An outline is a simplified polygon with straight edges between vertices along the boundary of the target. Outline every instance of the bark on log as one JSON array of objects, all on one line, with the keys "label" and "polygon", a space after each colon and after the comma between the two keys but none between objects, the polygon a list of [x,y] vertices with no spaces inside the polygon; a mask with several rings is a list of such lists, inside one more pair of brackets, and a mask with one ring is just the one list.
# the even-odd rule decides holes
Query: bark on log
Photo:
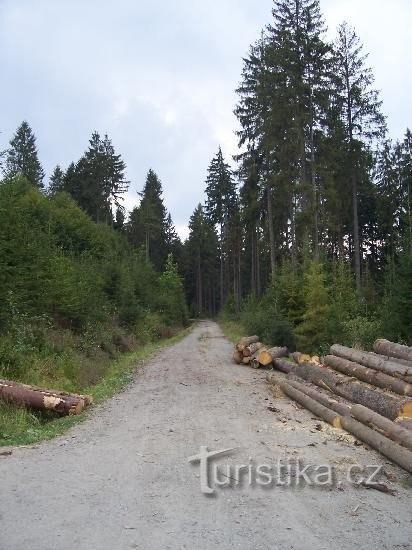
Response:
[{"label": "bark on log", "polygon": [[341,424],[343,428],[360,440],[366,443],[371,447],[375,449],[380,453],[399,465],[411,474],[412,472],[412,452],[386,437],[349,416],[341,417]]},{"label": "bark on log", "polygon": [[375,386],[390,390],[401,395],[412,396],[412,385],[379,371],[372,369],[370,369],[352,361],[331,355],[327,355],[324,359],[325,364],[340,372],[357,378],[360,380]]},{"label": "bark on log", "polygon": [[390,357],[390,356],[398,358],[403,360],[412,361],[412,347],[407,346],[396,343],[394,343],[384,339],[379,339],[375,341],[373,348],[376,353]]},{"label": "bark on log", "polygon": [[242,363],[243,355],[242,353],[237,350],[235,350],[233,354],[233,360],[238,364]]},{"label": "bark on log", "polygon": [[259,350],[265,346],[260,342],[256,342],[256,343],[251,344],[243,349],[243,353],[242,351],[244,357],[251,357]]},{"label": "bark on log", "polygon": [[243,352],[244,348],[251,344],[255,343],[259,341],[259,337],[256,335],[255,335],[247,337],[243,337],[240,341],[236,346],[237,350]]},{"label": "bark on log", "polygon": [[55,395],[65,397],[70,397],[76,399],[83,399],[85,406],[89,406],[93,404],[93,397],[92,395],[73,393],[75,392],[66,392],[66,391],[47,388],[47,389],[35,385],[31,385],[4,379],[0,379],[0,383],[11,386],[20,386],[29,390],[34,390],[42,392],[46,392]]},{"label": "bark on log", "polygon": [[293,372],[297,365],[294,363],[290,361],[288,361],[284,359],[276,358],[273,362],[274,367],[281,371],[282,372],[289,374],[289,373]]},{"label": "bark on log", "polygon": [[412,451],[412,432],[409,430],[400,426],[395,423],[364,406],[359,404],[354,404],[351,410],[351,415],[357,420],[377,430],[387,437]]},{"label": "bark on log", "polygon": [[366,352],[335,344],[330,349],[330,354],[353,361],[368,367],[402,379],[408,382],[412,382],[412,369],[389,360],[385,357],[374,353]]},{"label": "bark on log", "polygon": [[412,418],[408,418],[400,416],[393,421],[397,424],[398,424],[404,428],[408,429],[408,430],[412,431]]},{"label": "bark on log", "polygon": [[389,395],[353,379],[353,378],[334,372],[328,368],[319,366],[308,362],[300,365],[294,365],[285,361],[280,359],[276,359],[273,364],[280,370],[288,373],[292,372],[298,376],[320,387],[347,399],[349,401],[362,404],[368,407],[382,415],[393,420],[399,416],[412,417],[412,399],[404,399]]},{"label": "bark on log", "polygon": [[303,383],[297,381],[293,379],[288,378],[287,383],[296,389],[307,395],[324,406],[334,411],[340,415],[343,416],[349,415],[351,412],[351,407],[344,403],[338,401],[332,398],[325,393],[313,387]]},{"label": "bark on log", "polygon": [[0,380],[0,398],[17,404],[40,409],[51,410],[61,414],[79,414],[83,409],[85,405],[84,399],[76,396],[66,395],[38,389],[33,387],[9,381]]},{"label": "bark on log", "polygon": [[341,426],[341,420],[339,414],[326,407],[306,394],[300,391],[285,381],[280,381],[279,385],[284,393],[315,414],[322,419],[330,423],[333,427],[340,428]]},{"label": "bark on log", "polygon": [[259,363],[263,366],[268,366],[272,364],[274,359],[282,357],[287,355],[288,351],[286,347],[275,347],[265,350],[259,350],[256,358]]}]

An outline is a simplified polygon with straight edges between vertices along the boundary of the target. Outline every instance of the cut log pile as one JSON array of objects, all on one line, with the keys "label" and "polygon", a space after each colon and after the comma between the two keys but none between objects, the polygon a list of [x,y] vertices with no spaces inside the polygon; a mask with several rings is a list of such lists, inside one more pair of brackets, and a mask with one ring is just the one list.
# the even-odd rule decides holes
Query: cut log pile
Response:
[{"label": "cut log pile", "polygon": [[273,365],[273,361],[277,358],[283,357],[287,355],[288,351],[286,347],[275,347],[267,349],[259,340],[258,336],[243,337],[240,342],[235,345],[235,350],[232,357],[237,364],[244,364],[252,366],[253,368],[268,367]]},{"label": "cut log pile", "polygon": [[[336,344],[331,347],[330,354],[322,358],[296,352],[287,357],[287,348],[274,348],[267,350],[261,344],[253,350],[247,363],[253,366],[270,366],[288,375],[281,380],[269,376],[267,380],[276,382],[285,394],[334,427],[344,429],[412,474],[412,347],[378,339],[373,346],[374,352],[367,352],[350,348]],[[246,338],[237,345],[235,353],[241,354],[234,357],[236,362],[240,363],[244,362],[243,350],[253,343]],[[253,342],[255,346],[259,338],[255,335]],[[260,362],[260,357],[265,358],[265,362]],[[271,350],[283,350],[278,353]]]},{"label": "cut log pile", "polygon": [[73,415],[80,414],[85,407],[93,404],[93,398],[89,395],[83,395],[61,391],[44,389],[31,385],[0,379],[0,399],[22,406],[46,410],[50,410],[63,415]]}]

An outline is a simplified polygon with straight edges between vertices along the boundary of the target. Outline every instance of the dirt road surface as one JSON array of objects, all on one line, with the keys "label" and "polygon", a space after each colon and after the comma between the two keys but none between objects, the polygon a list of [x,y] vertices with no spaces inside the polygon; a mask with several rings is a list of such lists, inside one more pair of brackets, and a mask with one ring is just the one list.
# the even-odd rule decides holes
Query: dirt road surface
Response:
[{"label": "dirt road surface", "polygon": [[[410,548],[412,537],[412,491],[406,487],[404,472],[362,445],[355,446],[351,437],[328,426],[284,398],[273,398],[265,382],[265,372],[231,364],[232,347],[214,322],[200,322],[190,334],[178,343],[161,351],[135,373],[134,380],[126,390],[94,409],[87,420],[59,438],[28,448],[14,449],[11,456],[0,457],[1,490],[0,501],[0,550],[160,549],[325,549]],[[340,486],[319,487],[300,485],[280,485],[264,487],[256,483],[250,487],[247,476],[237,486],[233,469],[236,464],[276,464],[278,459],[298,459],[313,465],[328,464],[334,466]],[[231,483],[231,487],[216,487],[214,496],[200,493],[200,464],[189,464],[188,457],[199,453],[200,445],[212,450],[234,448],[230,456],[216,458],[214,463],[230,477],[219,479]],[[395,496],[356,486],[346,481],[346,472],[352,464],[384,466],[386,483],[397,490]]]}]

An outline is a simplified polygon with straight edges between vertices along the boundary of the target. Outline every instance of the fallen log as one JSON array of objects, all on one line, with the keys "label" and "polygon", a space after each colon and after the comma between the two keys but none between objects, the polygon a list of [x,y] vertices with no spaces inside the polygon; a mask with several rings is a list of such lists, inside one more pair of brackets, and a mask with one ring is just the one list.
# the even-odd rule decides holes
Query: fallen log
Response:
[{"label": "fallen log", "polygon": [[398,425],[392,421],[384,417],[364,406],[359,404],[354,404],[351,409],[351,415],[357,420],[377,430],[390,439],[411,450],[412,450],[412,432],[409,430]]},{"label": "fallen log", "polygon": [[33,407],[38,409],[51,410],[61,414],[71,414],[69,415],[79,414],[84,408],[85,404],[85,400],[78,396],[64,394],[64,392],[56,393],[46,390],[37,389],[37,388],[18,383],[0,380],[0,398],[17,404],[23,406]]},{"label": "fallen log", "polygon": [[249,365],[252,359],[250,356],[245,356],[243,357],[242,358],[242,364],[248,365],[248,363]]},{"label": "fallen log", "polygon": [[332,398],[328,395],[321,391],[313,387],[303,383],[297,381],[293,379],[288,378],[287,383],[296,389],[307,395],[324,406],[334,411],[340,415],[343,416],[349,415],[351,412],[351,407],[344,403],[338,401]]},{"label": "fallen log", "polygon": [[285,381],[280,381],[279,385],[284,393],[309,410],[330,424],[334,427],[339,428],[341,427],[341,420],[339,414],[326,407],[306,394],[300,391]]},{"label": "fallen log", "polygon": [[294,352],[290,354],[290,357],[295,363],[300,364],[304,362],[309,361],[311,360],[311,356],[307,354],[304,354],[300,352]]},{"label": "fallen log", "polygon": [[276,359],[273,364],[280,370],[287,373],[292,372],[298,376],[318,386],[344,398],[351,402],[363,404],[382,415],[393,420],[399,416],[412,417],[412,400],[393,396],[371,387],[342,374],[339,374],[325,367],[319,366],[315,364],[307,362],[300,365],[295,365],[281,359]]},{"label": "fallen log", "polygon": [[245,337],[241,338],[240,342],[236,345],[236,349],[241,352],[245,349],[244,348],[251,344],[255,343],[259,341],[259,337],[256,335],[252,335],[254,336]]},{"label": "fallen log", "polygon": [[296,369],[296,364],[290,361],[284,360],[286,359],[275,358],[273,361],[273,365],[280,371],[288,374],[294,372],[295,367]]},{"label": "fallen log", "polygon": [[377,370],[367,368],[367,367],[346,359],[332,355],[327,355],[324,359],[324,363],[328,366],[343,373],[357,378],[374,386],[390,390],[401,395],[412,396],[412,385]]},{"label": "fallen log", "polygon": [[393,421],[397,424],[398,424],[404,428],[408,429],[408,430],[412,431],[412,418],[408,418],[400,416]]},{"label": "fallen log", "polygon": [[261,342],[258,342],[251,344],[244,348],[242,352],[244,357],[251,357],[258,351],[264,347],[264,346]]},{"label": "fallen log", "polygon": [[373,348],[375,352],[381,355],[398,358],[403,360],[412,361],[412,347],[407,346],[392,342],[385,339],[377,339],[374,344]]},{"label": "fallen log", "polygon": [[238,364],[242,363],[243,356],[242,353],[237,350],[235,350],[233,354],[233,360]]},{"label": "fallen log", "polygon": [[412,473],[412,452],[386,437],[358,421],[350,416],[343,416],[341,419],[341,426],[357,438],[376,450],[403,468],[410,473]]},{"label": "fallen log", "polygon": [[379,371],[381,371],[389,375],[403,379],[408,382],[412,382],[412,368],[400,365],[399,363],[388,360],[384,356],[369,352],[365,352],[360,350],[356,350],[348,347],[335,344],[330,349],[331,354],[363,365]]},{"label": "fallen log", "polygon": [[4,379],[0,379],[0,383],[11,386],[20,386],[26,388],[30,390],[34,390],[42,392],[46,392],[55,395],[65,397],[71,397],[77,399],[83,399],[85,403],[85,406],[89,406],[93,404],[93,396],[86,394],[80,394],[61,390],[51,389],[50,388],[46,389],[35,385],[31,385]]},{"label": "fallen log", "polygon": [[287,355],[288,351],[286,347],[274,347],[269,349],[261,350],[257,353],[256,359],[260,365],[264,366],[268,366],[272,364],[274,359],[282,357]]}]

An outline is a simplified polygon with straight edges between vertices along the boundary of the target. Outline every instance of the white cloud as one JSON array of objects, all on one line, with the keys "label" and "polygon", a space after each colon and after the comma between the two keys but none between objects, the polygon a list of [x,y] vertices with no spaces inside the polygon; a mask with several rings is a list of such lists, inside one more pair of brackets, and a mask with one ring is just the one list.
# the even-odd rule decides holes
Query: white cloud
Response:
[{"label": "white cloud", "polygon": [[[270,23],[272,0],[210,0],[206,3],[189,0],[138,2],[131,0],[61,0],[57,2],[53,0],[0,0],[0,58],[3,84],[0,88],[0,99],[3,109],[0,131],[0,149],[4,148],[22,118],[27,118],[36,132],[42,161],[49,172],[57,162],[66,165],[81,155],[93,130],[108,133],[127,164],[131,188],[125,202],[129,209],[138,201],[136,191],[143,188],[146,172],[151,167],[157,171],[163,183],[165,202],[181,235],[185,235],[187,220],[198,202],[203,200],[204,181],[208,164],[220,143],[229,161],[236,150],[237,142],[234,131],[238,125],[232,111],[236,102],[235,89],[241,77],[242,58],[265,24]],[[361,0],[320,0],[331,35],[342,20],[346,19],[355,26],[370,55],[369,61],[375,70],[377,87],[383,90],[384,107],[392,134],[399,137],[411,120],[410,98],[412,94],[410,66],[412,3],[408,0]]]}]

